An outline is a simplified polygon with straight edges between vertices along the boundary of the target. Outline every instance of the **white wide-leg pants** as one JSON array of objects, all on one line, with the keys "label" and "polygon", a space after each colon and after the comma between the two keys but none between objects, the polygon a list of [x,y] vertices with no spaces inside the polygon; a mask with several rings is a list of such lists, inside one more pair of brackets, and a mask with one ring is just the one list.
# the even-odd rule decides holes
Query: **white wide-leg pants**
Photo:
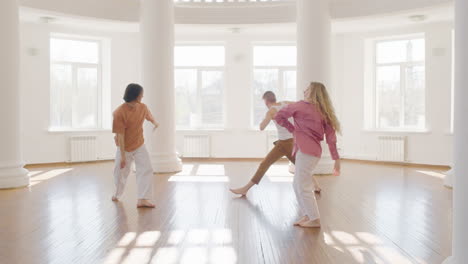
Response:
[{"label": "white wide-leg pants", "polygon": [[115,187],[116,187],[115,196],[118,200],[122,196],[128,176],[131,170],[131,164],[135,161],[136,173],[137,191],[138,199],[152,199],[153,183],[153,169],[151,165],[150,156],[144,144],[140,147],[132,152],[125,152],[126,162],[126,167],[122,169],[120,168],[121,156],[120,149],[118,147],[115,161],[114,176]]},{"label": "white wide-leg pants", "polygon": [[297,199],[300,211],[302,215],[307,215],[310,220],[315,220],[320,218],[320,216],[314,192],[315,186],[313,179],[313,172],[319,162],[320,158],[311,155],[305,154],[299,150],[296,154],[295,169],[295,174],[293,184],[294,191]]}]

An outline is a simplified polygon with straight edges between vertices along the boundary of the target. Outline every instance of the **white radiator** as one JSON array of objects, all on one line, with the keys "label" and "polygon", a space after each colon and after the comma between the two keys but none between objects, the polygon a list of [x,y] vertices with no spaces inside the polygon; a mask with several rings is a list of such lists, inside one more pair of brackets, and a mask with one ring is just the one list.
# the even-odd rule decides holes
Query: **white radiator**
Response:
[{"label": "white radiator", "polygon": [[74,136],[70,138],[70,162],[76,162],[93,161],[97,160],[97,140],[95,136]]},{"label": "white radiator", "polygon": [[210,136],[208,135],[185,135],[184,138],[183,153],[182,157],[209,157],[211,156],[210,149],[211,149],[210,144]]},{"label": "white radiator", "polygon": [[405,160],[406,137],[402,136],[378,136],[378,144],[379,144],[377,160],[382,161],[400,162],[404,162]]}]

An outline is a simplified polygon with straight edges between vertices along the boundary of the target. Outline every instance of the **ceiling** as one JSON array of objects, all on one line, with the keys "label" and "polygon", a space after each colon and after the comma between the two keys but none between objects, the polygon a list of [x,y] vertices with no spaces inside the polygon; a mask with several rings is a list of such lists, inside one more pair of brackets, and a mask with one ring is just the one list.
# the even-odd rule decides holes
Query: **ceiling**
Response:
[{"label": "ceiling", "polygon": [[[414,25],[447,21],[453,21],[453,4],[444,4],[426,8],[421,8],[379,15],[361,17],[332,19],[332,29],[334,33],[361,32],[395,28]],[[138,32],[139,26],[137,22],[129,22],[104,19],[99,19],[65,15],[54,12],[22,7],[21,12],[21,21],[36,23],[49,23],[54,25],[86,29],[121,32]],[[202,33],[214,34],[295,34],[295,23],[272,23],[258,24],[254,23],[250,24],[243,23],[215,24],[189,24],[185,23],[176,25],[176,34],[204,34]],[[423,21],[413,21],[410,16],[424,16]],[[51,21],[44,21],[43,17],[54,17],[55,19]]]},{"label": "ceiling", "polygon": [[[176,22],[178,17],[179,23],[220,24],[228,24],[237,23],[242,24],[283,22],[295,22],[295,0],[178,0],[182,2],[176,4]],[[133,0],[59,0],[18,0],[21,6],[69,16],[86,17],[110,20],[116,20],[128,22],[137,22],[139,18],[139,0]],[[353,18],[393,13],[416,9],[452,4],[454,0],[330,0],[330,12],[333,19]],[[208,3],[190,3],[184,1],[213,1]],[[217,1],[227,1],[222,3]]]}]

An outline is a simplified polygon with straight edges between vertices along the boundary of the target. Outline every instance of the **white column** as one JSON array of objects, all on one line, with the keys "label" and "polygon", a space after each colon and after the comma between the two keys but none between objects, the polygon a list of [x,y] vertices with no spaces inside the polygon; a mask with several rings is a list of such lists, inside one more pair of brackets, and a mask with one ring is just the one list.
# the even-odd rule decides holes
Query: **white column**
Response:
[{"label": "white column", "polygon": [[0,188],[13,188],[27,186],[29,182],[28,172],[23,167],[20,142],[20,108],[19,104],[20,100],[19,95],[19,28],[18,5],[16,0],[2,0],[0,3],[0,35],[2,39],[0,42],[0,93],[3,99],[0,105],[0,122],[1,126],[0,133]]},{"label": "white column", "polygon": [[[297,89],[298,97],[302,99],[304,89],[313,81],[324,83],[331,94],[330,79],[331,56],[330,52],[331,36],[331,20],[329,10],[329,0],[297,0],[297,70]],[[328,146],[324,143],[322,145],[323,153],[322,158],[316,169],[316,173],[321,174],[333,173],[333,161],[328,150]]]},{"label": "white column", "polygon": [[466,137],[468,134],[468,121],[466,115],[468,112],[468,104],[465,102],[468,97],[468,1],[464,0],[455,0],[455,102],[454,137],[454,179],[453,202],[452,257],[445,261],[445,263],[456,264],[462,264],[467,263],[468,257],[468,202],[467,204],[468,196],[468,164],[467,160],[468,154],[468,141]]},{"label": "white column", "polygon": [[160,124],[158,130],[149,138],[150,152],[154,171],[160,173],[181,171],[182,165],[175,148],[175,106],[173,52],[174,44],[174,11],[173,0],[141,0],[141,19],[140,24],[141,28],[142,62],[142,82],[145,92],[145,99],[155,118]]}]

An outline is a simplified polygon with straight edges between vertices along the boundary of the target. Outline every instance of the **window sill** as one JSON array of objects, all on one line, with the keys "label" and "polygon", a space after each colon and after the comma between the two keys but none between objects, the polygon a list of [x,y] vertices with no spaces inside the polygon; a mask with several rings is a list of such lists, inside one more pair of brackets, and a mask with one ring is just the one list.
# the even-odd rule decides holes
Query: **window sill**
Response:
[{"label": "window sill", "polygon": [[86,132],[90,133],[95,132],[112,132],[112,130],[110,129],[71,129],[53,128],[49,128],[48,131],[50,133],[81,133]]},{"label": "window sill", "polygon": [[432,132],[429,130],[393,130],[375,129],[362,129],[362,132],[367,133],[381,133],[400,134],[429,134]]}]

